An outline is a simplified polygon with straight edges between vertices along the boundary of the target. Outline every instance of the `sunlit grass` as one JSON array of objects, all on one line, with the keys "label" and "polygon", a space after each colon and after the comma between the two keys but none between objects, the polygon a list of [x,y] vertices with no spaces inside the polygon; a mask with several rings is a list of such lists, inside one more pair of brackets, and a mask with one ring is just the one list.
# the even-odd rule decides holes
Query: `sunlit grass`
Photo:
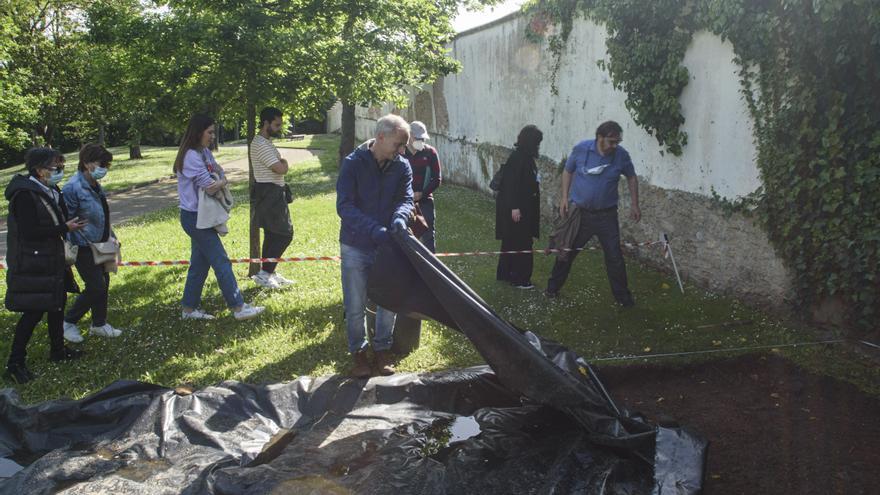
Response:
[{"label": "sunlit grass", "polygon": [[[170,386],[186,383],[200,387],[228,379],[252,382],[278,382],[302,376],[345,372],[349,365],[343,322],[339,264],[335,262],[283,263],[278,270],[297,284],[277,292],[258,288],[246,277],[247,265],[233,265],[246,300],[268,307],[262,319],[237,323],[226,308],[212,274],[204,290],[203,308],[219,317],[216,321],[183,322],[178,313],[187,267],[123,268],[111,280],[109,322],[128,331],[114,340],[85,336],[86,357],[73,363],[50,364],[44,323],[39,326],[29,346],[29,366],[41,376],[36,381],[16,388],[25,400],[31,402],[64,396],[81,397],[119,379],[143,380]],[[546,300],[541,293],[554,259],[536,254],[534,280],[539,290],[521,291],[495,281],[495,256],[444,258],[445,262],[482,296],[499,314],[520,326],[562,343],[588,358],[780,344],[816,339],[812,332],[793,328],[732,300],[689,287],[683,296],[670,276],[627,259],[630,284],[639,305],[624,311],[613,303],[600,253],[592,250],[580,255],[559,300]],[[335,211],[335,144],[325,137],[323,155],[295,165],[288,176],[296,198],[290,209],[295,231],[294,240],[285,256],[338,255],[339,220]],[[438,251],[493,250],[499,247],[493,232],[494,208],[492,200],[480,192],[445,184],[436,194]],[[180,228],[177,209],[172,207],[117,227],[127,260],[189,259],[189,239]],[[465,337],[436,323],[425,322],[420,347],[400,362],[400,371],[427,371],[482,364],[480,356]],[[880,392],[880,370],[839,346],[782,350],[782,354],[813,370],[846,379],[875,394]],[[222,239],[231,258],[247,257],[247,204],[238,204],[233,211],[229,235]],[[0,343],[0,355],[6,358],[18,315],[3,311],[0,318],[4,333]],[[672,364],[721,356],[677,357]],[[244,184],[236,186],[236,197],[244,198]],[[727,327],[716,325],[727,322],[751,322]]]}]

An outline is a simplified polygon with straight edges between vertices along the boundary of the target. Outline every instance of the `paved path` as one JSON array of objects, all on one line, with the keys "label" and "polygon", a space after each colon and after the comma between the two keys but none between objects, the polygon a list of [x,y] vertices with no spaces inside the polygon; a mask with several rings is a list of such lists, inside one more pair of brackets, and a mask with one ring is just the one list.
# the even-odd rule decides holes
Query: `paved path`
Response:
[{"label": "paved path", "polygon": [[[177,204],[177,182],[173,179],[167,179],[159,182],[134,189],[129,191],[113,194],[108,198],[111,211],[111,218],[115,227],[133,218]],[[231,182],[248,181],[248,162],[246,157],[221,164]],[[292,165],[318,155],[317,151],[302,149],[279,148],[282,155]],[[7,230],[4,222],[0,227],[0,257],[5,257],[6,253]]]}]

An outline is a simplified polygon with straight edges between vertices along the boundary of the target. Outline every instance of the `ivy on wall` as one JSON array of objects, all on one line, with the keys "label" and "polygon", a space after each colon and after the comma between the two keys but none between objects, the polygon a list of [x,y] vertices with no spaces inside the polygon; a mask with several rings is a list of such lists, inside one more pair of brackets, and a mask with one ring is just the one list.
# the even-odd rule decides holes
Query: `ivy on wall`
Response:
[{"label": "ivy on wall", "polygon": [[757,156],[763,187],[740,204],[755,207],[775,247],[792,269],[801,308],[809,308],[830,297],[843,299],[851,310],[850,321],[863,331],[880,328],[880,3],[875,0],[537,0],[525,8],[532,16],[529,37],[540,37],[549,22],[563,28],[549,37],[550,48],[556,56],[554,78],[576,14],[584,15],[608,27],[607,59],[599,63],[608,71],[615,86],[627,93],[626,105],[637,123],[649,131],[667,151],[679,155],[687,142],[679,100],[689,74],[681,62],[694,32],[705,29],[732,43],[740,70],[741,90],[753,118]]}]

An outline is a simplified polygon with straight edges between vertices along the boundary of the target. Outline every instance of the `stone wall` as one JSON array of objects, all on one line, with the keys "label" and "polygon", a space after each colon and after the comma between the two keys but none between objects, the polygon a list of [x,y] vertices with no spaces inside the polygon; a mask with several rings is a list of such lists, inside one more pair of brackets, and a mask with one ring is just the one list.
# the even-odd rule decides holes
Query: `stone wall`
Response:
[{"label": "stone wall", "polygon": [[[388,112],[399,113],[408,120],[422,120],[428,127],[444,165],[444,176],[447,181],[486,191],[493,174],[507,158],[520,127],[534,123],[545,133],[541,151],[543,233],[550,231],[560,192],[560,163],[578,141],[593,137],[596,126],[604,120],[616,120],[624,128],[624,147],[630,152],[640,179],[642,222],[636,225],[628,219],[629,200],[625,181],[621,181],[621,226],[624,239],[633,242],[656,240],[664,232],[668,234],[686,282],[771,305],[782,305],[792,290],[789,275],[767,240],[766,234],[753,220],[739,214],[728,215],[718,207],[711,194],[733,199],[754,192],[761,184],[755,160],[751,120],[742,97],[731,45],[708,33],[697,33],[684,59],[692,78],[680,99],[689,141],[680,158],[664,152],[653,137],[635,123],[624,105],[626,94],[613,88],[608,75],[596,63],[605,56],[605,29],[583,19],[577,20],[563,54],[557,77],[558,94],[550,92],[553,57],[546,45],[525,40],[526,19],[517,13],[497,22],[460,34],[450,46],[452,55],[463,63],[463,72],[436,81],[432,86],[413,89],[407,108],[362,108],[357,111],[356,135],[363,140],[372,134],[376,119]],[[664,268],[669,267],[657,250],[639,249],[638,254]],[[338,105],[328,114],[328,131],[340,128]]]}]

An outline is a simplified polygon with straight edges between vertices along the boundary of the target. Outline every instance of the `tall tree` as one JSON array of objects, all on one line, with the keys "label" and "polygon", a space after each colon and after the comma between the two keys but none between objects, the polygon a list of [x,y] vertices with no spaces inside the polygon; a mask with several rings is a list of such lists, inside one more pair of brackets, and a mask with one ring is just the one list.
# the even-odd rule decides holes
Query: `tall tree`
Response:
[{"label": "tall tree", "polygon": [[22,90],[26,83],[27,73],[20,69],[11,68],[11,61],[12,53],[15,47],[13,40],[16,34],[16,28],[10,4],[0,7],[0,147],[12,150],[17,150],[27,145],[28,137],[26,126],[36,120],[39,101],[35,96],[28,95]]},{"label": "tall tree", "polygon": [[13,72],[26,75],[21,84],[21,92],[39,100],[36,119],[32,123],[32,140],[34,144],[43,143],[51,146],[66,123],[76,121],[82,113],[83,98],[83,77],[86,67],[82,49],[83,28],[81,11],[88,0],[40,0],[36,1],[8,0],[7,8],[11,9],[12,35],[7,68]]},{"label": "tall tree", "polygon": [[[182,89],[196,106],[216,109],[219,116],[233,123],[245,114],[248,146],[256,133],[256,110],[258,106],[272,104],[290,111],[312,114],[330,98],[330,88],[316,74],[322,51],[333,25],[329,23],[320,1],[314,0],[293,1],[225,0],[208,3],[192,0],[169,0],[170,14],[187,32],[200,38],[198,44],[191,45],[199,64],[194,66]],[[260,240],[252,209],[250,228],[250,257],[260,257]],[[250,193],[254,191],[253,164],[250,164]],[[256,273],[260,266],[252,264],[249,271]]]},{"label": "tall tree", "polygon": [[356,105],[369,106],[390,102],[401,105],[406,102],[407,88],[431,83],[437,78],[459,70],[461,65],[449,56],[446,46],[455,35],[451,22],[461,6],[475,6],[493,4],[494,0],[481,1],[439,0],[340,0],[339,8],[344,19],[327,60],[327,69],[335,89],[335,93],[342,105],[342,124],[339,157],[340,161],[355,148],[355,109]]}]

